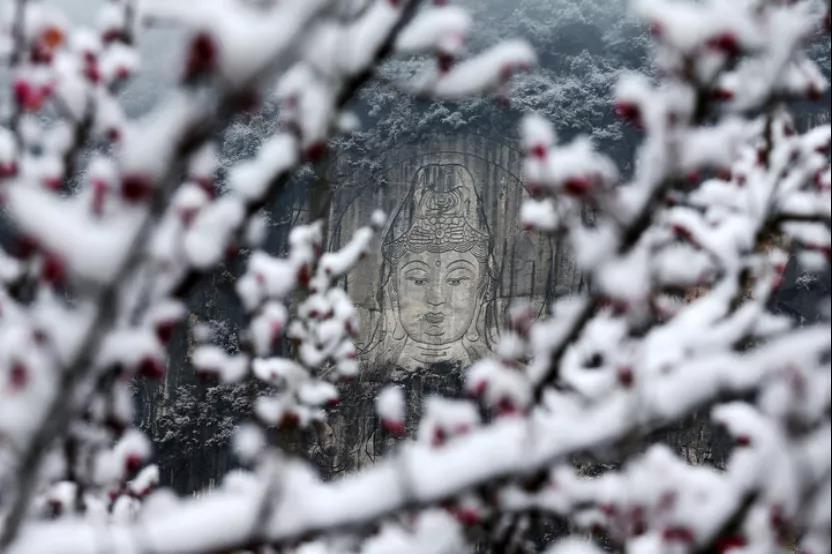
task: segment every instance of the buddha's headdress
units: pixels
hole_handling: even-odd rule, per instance
[[[388,238],[383,245],[384,256],[394,263],[406,252],[419,253],[427,252],[440,253],[449,251],[469,252],[482,261],[487,260],[489,251],[489,235],[485,230],[478,209],[478,200],[472,176],[463,166],[454,164],[432,164],[421,167],[416,174],[412,200],[413,212],[409,228],[395,238]]]

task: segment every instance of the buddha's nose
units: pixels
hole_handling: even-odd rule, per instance
[[[440,284],[436,283],[428,288],[426,296],[426,301],[428,305],[433,307],[438,306],[444,304],[444,298],[441,289]]]

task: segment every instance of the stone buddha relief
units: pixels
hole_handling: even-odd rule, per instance
[[[519,175],[523,155],[509,142],[474,135],[436,136],[379,153],[370,164],[345,156],[337,159],[328,176],[335,185],[330,217],[328,249],[341,248],[359,227],[367,224],[374,210],[381,208],[388,214],[388,226],[376,237],[366,258],[346,275],[344,285],[356,307],[360,322],[357,342],[363,379],[376,380],[398,379],[395,369],[405,369],[402,379],[434,365],[441,371],[426,371],[424,375],[445,375],[444,362],[464,367],[489,354],[496,341],[498,324],[514,303],[527,303],[542,313],[554,298],[580,286],[572,256],[556,238],[525,232],[520,221],[520,208],[527,195]]]
[[[377,424],[373,399],[379,389],[394,381],[405,389],[409,413],[419,414],[425,394],[460,395],[465,367],[489,354],[496,343],[498,324],[514,303],[525,303],[542,313],[552,300],[581,286],[571,253],[555,238],[525,231],[520,220],[521,203],[528,195],[519,176],[523,155],[510,141],[468,134],[451,136],[436,135],[377,154],[371,161],[340,155],[327,174],[335,189],[330,209],[328,249],[342,248],[359,228],[367,224],[376,208],[386,211],[389,225],[374,239],[365,259],[345,275],[343,285],[355,305],[360,322],[356,339],[361,372],[330,419],[331,452],[327,471],[334,473],[371,463],[391,445]]]
[[[375,341],[368,349],[377,366],[398,367],[411,370],[441,362],[451,362],[469,365],[491,349],[493,328],[494,264],[492,254],[492,238],[485,220],[471,173],[461,164],[437,164],[423,165],[416,171],[410,193],[393,215],[382,244],[382,259],[378,298],[381,314]]]

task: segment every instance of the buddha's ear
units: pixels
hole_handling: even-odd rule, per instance
[[[390,275],[385,290],[385,304],[383,316],[385,320],[385,330],[389,332],[392,339],[398,341],[402,340],[407,336],[400,321],[397,286],[394,274]]]
[[[475,313],[471,323],[465,335],[466,340],[472,343],[478,342],[480,339],[480,328],[484,323],[484,317],[485,311],[483,307],[482,296],[483,295],[479,294]]]

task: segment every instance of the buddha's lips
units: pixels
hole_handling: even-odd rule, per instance
[[[445,318],[444,314],[437,312],[424,313],[423,318],[427,323],[432,324],[439,324],[443,322]]]

